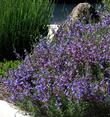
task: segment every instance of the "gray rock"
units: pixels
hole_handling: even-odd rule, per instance
[[[73,23],[74,24],[77,20],[82,18],[84,16],[85,17],[89,17],[90,15],[91,10],[92,6],[88,3],[81,3],[77,5],[72,11],[69,16],[70,16]]]
[[[76,6],[72,11],[69,16],[70,17],[69,21],[68,19],[61,24],[59,28],[59,30],[63,28],[65,31],[69,31],[69,25],[74,25],[75,23],[78,19],[82,21],[84,21],[86,22],[84,23],[89,23],[90,20],[95,22],[95,23],[99,21],[100,21],[100,16],[98,16],[96,12],[95,11],[95,10],[91,4],[84,2],[86,3],[81,3]],[[83,20],[83,17],[85,17],[85,19]]]

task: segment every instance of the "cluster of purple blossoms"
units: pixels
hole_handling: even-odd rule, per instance
[[[102,102],[103,101],[107,101],[110,94],[110,14],[109,16],[104,17],[102,21],[94,25],[90,24],[84,24],[78,21],[73,25],[71,25],[71,21],[67,23],[69,23],[69,31],[65,32],[63,26],[56,34],[51,43],[47,43],[44,39],[34,48],[32,55],[27,55],[23,63],[15,70],[10,70],[8,73],[9,80],[6,80],[5,83],[8,88],[11,95],[11,99],[16,102],[17,101],[21,101],[26,98],[27,98],[33,101],[33,104],[37,104],[38,102],[49,105],[50,101],[53,97],[56,98],[56,103],[58,106],[61,102],[59,101],[63,95],[69,100],[75,100],[79,102],[81,100],[93,100]],[[93,75],[93,70],[94,66],[98,66],[98,71],[97,69]],[[95,74],[99,74],[99,77]]]

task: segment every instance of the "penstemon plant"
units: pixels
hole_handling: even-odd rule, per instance
[[[42,40],[39,44],[35,46],[33,51],[31,55],[27,55],[25,59],[21,65],[15,70],[9,70],[8,75],[9,79],[4,81],[4,83],[10,93],[10,100],[16,103],[19,102],[23,102],[26,100],[30,101],[34,108],[36,112],[35,117],[41,115],[45,115],[51,117],[64,117],[68,116],[73,117],[73,116],[77,117],[81,117],[90,116],[88,115],[90,107],[92,112],[90,117],[109,117],[110,112],[108,106],[109,108],[110,96],[110,16],[108,13],[108,16],[104,17],[101,22],[93,25],[91,24],[84,24],[79,21],[72,25],[71,24],[71,19],[68,19],[69,32],[66,32],[62,26],[55,35],[53,41],[47,44],[46,39]],[[25,104],[23,108],[26,108]]]

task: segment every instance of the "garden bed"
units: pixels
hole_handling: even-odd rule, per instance
[[[67,33],[62,26],[54,35],[52,42],[47,43],[48,37],[41,37],[40,41],[35,45],[33,50],[30,54],[26,53],[24,60],[18,64],[16,63],[12,67],[13,61],[10,65],[6,63],[0,65],[4,66],[0,70],[2,80],[1,85],[2,92],[6,91],[6,95],[2,95],[11,102],[23,110],[28,111],[31,116],[35,117],[39,117],[43,116],[50,117],[110,117],[110,57],[110,15],[108,11],[107,14],[103,14],[102,20],[100,22],[93,24],[89,24],[91,23],[86,24],[78,20],[73,26],[71,20],[72,19],[68,19],[67,25],[69,26],[69,30]]]

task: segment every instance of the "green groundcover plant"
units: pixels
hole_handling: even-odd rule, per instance
[[[52,9],[53,9],[51,1],[47,0],[0,0],[0,60],[5,59],[3,58],[10,59],[15,59],[14,51],[18,53],[20,53],[20,55],[23,55],[25,49],[28,51],[30,51],[33,43],[36,39],[36,43],[39,39],[40,38],[36,38],[40,35],[38,34],[46,35],[47,31],[47,23],[48,25],[51,18]]]
[[[22,63],[22,61],[21,61],[15,60],[17,61],[8,61],[0,62],[0,76],[3,76],[1,77],[6,76],[8,70],[10,69],[14,69],[18,67],[18,65]]]

